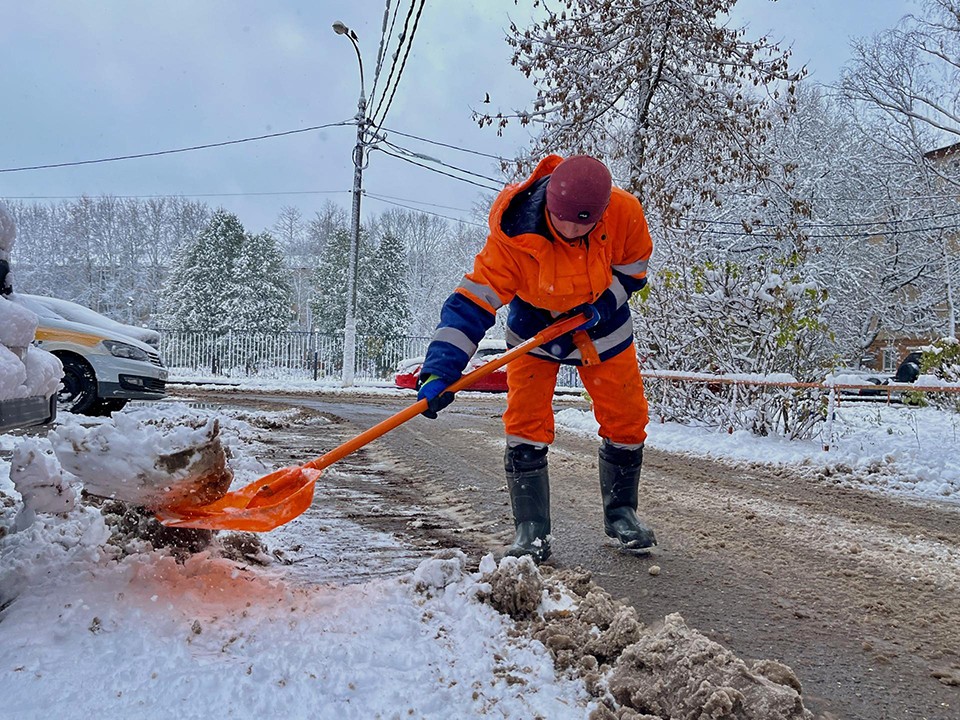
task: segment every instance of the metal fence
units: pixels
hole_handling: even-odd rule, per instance
[[[272,333],[233,331],[223,333],[159,329],[161,356],[174,377],[195,375],[232,378],[257,377],[268,379],[337,379],[342,377],[343,341],[341,335],[294,331]],[[424,355],[431,338],[422,336],[383,337],[358,335],[357,342],[355,377],[364,380],[392,381],[400,360]],[[575,367],[561,366],[557,384],[562,387],[582,387]]]
[[[158,329],[160,336],[160,351],[164,361],[173,374],[197,374],[228,377],[300,378],[336,378],[342,375],[343,345],[342,336],[313,332],[253,332],[231,331],[224,333]],[[359,379],[376,380],[392,379],[400,360],[425,354],[430,337],[402,337],[388,338],[358,335],[355,375]]]

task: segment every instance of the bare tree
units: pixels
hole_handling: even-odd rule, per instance
[[[956,336],[957,243],[956,238],[956,196],[960,183],[958,143],[960,133],[960,3],[956,0],[924,0],[921,15],[907,15],[895,28],[854,43],[854,58],[841,77],[840,90],[851,103],[864,140],[892,179],[890,216],[920,217],[929,220],[909,235],[905,252],[897,252],[895,266],[904,280],[899,295],[913,314],[911,327],[928,331],[939,325],[939,331]],[[937,322],[936,306],[941,305],[945,322]]]
[[[841,88],[845,95],[872,108],[901,130],[898,140],[908,142],[901,148],[909,154],[918,140],[929,145],[931,138],[939,138],[939,144],[944,145],[960,140],[960,3],[956,0],[924,0],[922,15],[906,15],[895,28],[853,43],[854,60],[842,76]]]

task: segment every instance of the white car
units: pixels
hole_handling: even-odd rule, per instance
[[[87,323],[70,321],[54,311],[46,300],[53,299],[15,293],[9,298],[35,312],[40,317],[34,344],[56,356],[63,364],[64,373],[58,403],[59,409],[79,414],[102,415],[121,409],[129,400],[155,400],[165,398],[168,373],[157,350],[149,344],[113,329],[117,326],[135,328],[118,323],[85,308]]]
[[[73,322],[98,327],[132,337],[155,348],[159,348],[160,335],[157,331],[116,321],[77,303],[57,298],[21,293],[17,293],[17,297],[21,304],[33,306],[39,305],[51,312],[56,317]]]

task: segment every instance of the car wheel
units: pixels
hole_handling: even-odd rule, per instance
[[[96,379],[92,368],[82,359],[69,356],[60,356],[64,374],[62,379],[63,389],[59,392],[57,401],[59,410],[79,414],[95,414],[93,411],[98,404]]]

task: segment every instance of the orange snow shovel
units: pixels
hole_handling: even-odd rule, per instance
[[[302,465],[281,468],[240,489],[229,492],[217,500],[204,504],[183,504],[167,507],[157,512],[158,519],[166,526],[259,532],[270,531],[287,523],[303,513],[312,503],[315,485],[323,469],[427,410],[427,400],[420,400],[415,403],[320,457]],[[575,329],[589,319],[585,314],[559,320],[528,340],[466,374],[448,388],[449,392],[456,392],[539,346]]]

